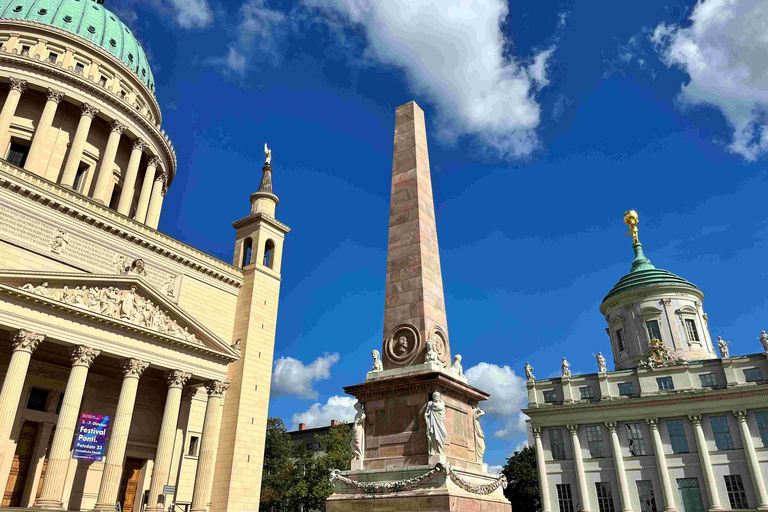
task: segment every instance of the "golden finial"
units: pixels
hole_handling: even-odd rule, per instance
[[[625,234],[632,235],[634,243],[639,243],[638,236],[638,232],[637,225],[639,221],[637,212],[633,210],[630,210],[625,213],[623,217],[623,221],[631,230]]]

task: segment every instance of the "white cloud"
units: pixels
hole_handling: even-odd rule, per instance
[[[526,430],[525,422],[526,416],[519,410],[527,405],[527,391],[525,380],[519,376],[508,366],[501,367],[493,364],[482,362],[465,371],[469,384],[489,393],[491,399],[479,405],[488,416],[501,418],[504,422],[504,428],[497,431],[493,434],[494,438],[510,439],[515,435]]]
[[[209,25],[213,20],[213,14],[211,8],[206,0],[168,0],[173,9],[176,21],[182,28],[203,28]]]
[[[517,444],[517,445],[514,450],[514,452],[519,452],[528,447],[529,445],[527,439],[526,439]]]
[[[317,399],[319,395],[317,391],[312,388],[313,381],[331,378],[330,367],[340,359],[337,353],[332,354],[325,354],[306,366],[301,361],[288,357],[281,357],[275,363],[272,378],[271,393],[273,397],[288,394],[304,399]]]
[[[491,465],[493,466],[488,466],[488,473],[493,474],[499,474],[503,471],[503,466],[499,465]]]
[[[349,422],[353,421],[355,414],[354,405],[357,401],[354,397],[344,396],[332,396],[328,399],[326,404],[315,403],[306,411],[302,413],[295,413],[292,418],[292,429],[297,430],[300,423],[306,424],[307,428],[321,427],[330,425],[332,419],[341,422]]]
[[[425,96],[435,104],[438,115],[436,124],[443,139],[450,141],[467,134],[476,136],[485,146],[504,156],[522,157],[529,154],[539,146],[536,130],[540,123],[540,106],[535,97],[537,91],[548,84],[546,69],[555,47],[540,50],[528,61],[507,53],[511,45],[501,28],[510,11],[507,0],[466,1],[461,0],[303,0],[305,4],[333,27],[343,25],[363,29],[367,40],[366,56],[371,60],[403,69],[414,92]]]
[[[734,134],[729,149],[752,162],[768,152],[768,69],[765,65],[765,49],[768,42],[768,3],[762,0],[705,0],[697,2],[690,17],[691,25],[687,27],[662,23],[655,28],[651,38],[660,57],[668,67],[675,66],[689,74],[689,81],[682,85],[679,100],[685,104],[696,105],[706,104],[719,108],[730,124]]]

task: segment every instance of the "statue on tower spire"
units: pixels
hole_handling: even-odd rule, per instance
[[[264,165],[267,166],[271,166],[272,152],[272,150],[268,148],[268,146],[266,142],[265,141],[264,147],[265,161]]]
[[[623,222],[631,229],[626,235],[632,235],[633,239],[633,243],[639,243],[638,234],[637,224],[639,223],[639,218],[637,212],[634,210],[630,210],[625,212],[623,218]]]

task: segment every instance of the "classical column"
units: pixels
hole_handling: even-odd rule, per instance
[[[221,419],[221,400],[230,383],[226,381],[210,381],[205,384],[208,395],[208,399],[204,421],[201,445],[196,478],[194,486],[191,508],[191,512],[206,512],[210,497],[211,487],[215,465],[215,456]]]
[[[591,509],[589,501],[589,497],[587,483],[584,468],[580,443],[578,435],[579,431],[579,425],[566,425],[571,435],[572,446],[577,475],[577,479],[579,490],[581,505],[581,512],[590,512]]]
[[[165,193],[167,190],[167,183],[168,177],[167,172],[163,171],[157,175],[154,182],[146,220],[145,224],[154,229],[156,229],[159,223],[159,218]]]
[[[551,508],[548,484],[546,469],[546,463],[544,455],[543,445],[541,439],[541,427],[531,425],[531,430],[535,443],[535,449],[541,497],[542,508],[543,512],[551,512]]]
[[[126,128],[127,127],[116,120],[112,122],[111,129],[107,144],[101,159],[101,163],[98,171],[96,184],[93,195],[93,199],[103,204],[108,204],[109,200],[108,194],[110,190],[109,184],[113,177],[113,173],[115,158],[119,145],[120,139]]]
[[[81,108],[81,117],[73,140],[70,149],[69,154],[61,181],[61,185],[71,189],[73,186],[77,171],[80,165],[83,152],[93,119],[98,114],[99,110],[84,102]]]
[[[13,352],[0,393],[0,460],[3,460],[3,449],[9,445],[9,441],[14,422],[32,353],[45,336],[21,329],[17,332],[12,342]]]
[[[738,422],[741,434],[744,449],[753,483],[758,504],[757,510],[768,510],[768,495],[758,459],[756,454],[752,437],[747,421],[747,412],[740,410],[732,411]]]
[[[701,415],[688,416],[693,426],[702,469],[705,477],[707,491],[710,504],[710,511],[718,511],[723,510],[718,496],[716,482],[710,459],[709,452],[705,436],[701,424]]]
[[[617,426],[616,422],[604,422],[609,432],[611,440],[615,469],[620,490],[620,495],[622,503],[622,510],[625,512],[632,512],[631,501],[626,476],[622,452],[617,432]]]
[[[45,167],[39,160],[44,147],[48,132],[51,127],[59,104],[64,97],[64,93],[49,88],[47,92],[47,100],[36,130],[33,137],[30,149],[24,168],[43,176],[47,173]]]
[[[664,500],[664,512],[676,512],[673,493],[665,456],[664,448],[658,428],[659,422],[657,418],[645,419],[651,430],[653,445],[657,468],[662,485],[662,492]]]
[[[4,105],[0,114],[0,157],[5,157],[7,148],[10,141],[10,127],[18,105],[22,93],[27,90],[27,81],[10,77],[10,89]]]
[[[156,170],[160,163],[160,157],[154,156],[148,160],[148,165],[145,174],[135,215],[135,220],[141,223],[145,223],[149,203],[155,178]]]
[[[165,502],[159,502],[159,497],[162,493],[163,487],[168,483],[171,467],[176,429],[180,408],[183,388],[191,374],[175,370],[166,373],[166,379],[168,383],[168,390],[154,462],[154,468],[149,490],[148,500],[145,511],[163,512],[165,506]]]
[[[147,144],[141,139],[136,139],[133,143],[133,147],[126,172],[118,206],[118,212],[124,215],[128,215],[130,211],[135,189],[135,184],[143,151]]]
[[[40,496],[36,501],[35,506],[41,508],[58,509],[62,507],[64,486],[71,456],[70,451],[89,368],[101,351],[84,346],[75,346],[70,351],[72,366],[65,391],[49,456],[48,465]]]

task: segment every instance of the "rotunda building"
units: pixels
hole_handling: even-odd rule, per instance
[[[10,163],[90,198],[128,217],[157,229],[164,196],[176,173],[176,158],[172,144],[160,125],[162,117],[155,95],[154,77],[143,49],[128,27],[102,5],[104,0],[0,0],[0,79],[7,87],[0,95],[0,156]]]

